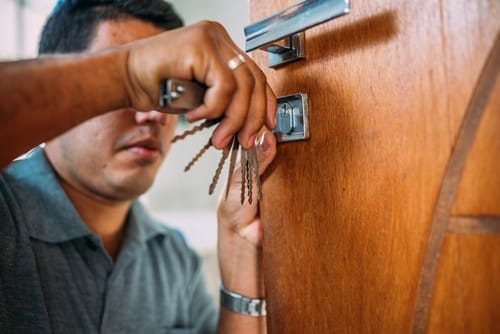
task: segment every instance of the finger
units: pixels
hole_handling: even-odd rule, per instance
[[[236,82],[237,89],[233,96],[231,101],[224,115],[223,119],[212,135],[212,144],[217,148],[221,148],[227,146],[232,137],[242,129],[246,123],[248,113],[255,84],[254,78],[250,70],[245,64],[242,64],[233,71]],[[248,148],[249,146],[247,142],[241,142],[240,142],[244,148]]]
[[[202,105],[186,113],[186,118],[190,123],[202,119],[214,119],[219,117],[224,114],[238,89],[238,83],[234,74],[227,65],[226,58],[230,55],[228,50],[221,50],[219,47],[219,35],[218,29],[214,29],[212,22],[205,21],[196,25],[201,29],[200,35],[202,39],[198,44],[202,43],[203,48],[197,48],[197,51],[201,49],[202,53],[192,52],[193,56],[191,62],[194,79],[205,84],[207,87]]]
[[[266,116],[267,99],[266,95],[267,93],[266,88],[267,86],[265,76],[261,71],[254,63],[249,61],[247,66],[251,71],[255,81],[250,101],[249,109],[245,121],[243,128],[239,131],[238,136],[239,140],[243,147],[247,149],[253,147],[255,143],[255,139],[258,132],[262,127],[265,122]]]
[[[277,101],[276,95],[269,85],[266,84],[266,103],[267,101],[266,110],[266,125],[267,125],[269,129],[275,129],[277,125],[276,115]]]
[[[243,89],[242,93],[231,104],[226,114],[234,113],[234,117],[228,119],[228,123],[221,123],[219,130],[223,133],[231,132],[235,126],[240,126],[238,133],[238,137],[241,145],[247,149],[251,148],[254,144],[257,132],[261,129],[266,120],[267,100],[267,83],[264,75],[255,62],[240,50],[234,43],[222,26],[218,25],[216,27],[222,37],[221,44],[229,49],[234,54],[241,55],[246,61],[233,71],[238,81],[238,89]],[[219,139],[218,136],[225,137],[217,132],[215,132],[215,139]],[[275,97],[272,92],[271,96]]]
[[[221,30],[221,34],[226,36],[229,47],[236,53],[241,53],[245,58],[246,64],[254,76],[255,84],[251,99],[251,103],[249,107],[249,113],[247,116],[245,125],[239,134],[240,143],[242,143],[245,148],[250,148],[254,143],[253,136],[263,127],[265,119],[265,124],[268,128],[273,129],[276,127],[276,98],[275,94],[267,82],[265,75],[255,62],[247,55],[242,52],[234,43],[222,26],[217,27]]]

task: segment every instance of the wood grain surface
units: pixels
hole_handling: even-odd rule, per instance
[[[494,44],[484,65],[465,114],[442,181],[438,198],[434,211],[422,266],[415,304],[415,311],[413,319],[413,328],[415,333],[424,333],[429,313],[429,305],[441,250],[446,234],[450,228],[450,215],[457,190],[467,160],[476,137],[478,129],[486,109],[494,94],[493,90],[500,70],[500,34],[497,34]],[[493,194],[484,194],[482,196],[489,197]]]
[[[430,307],[431,311],[428,324],[427,333],[500,333],[500,287],[498,283],[500,279],[500,263],[498,254],[500,254],[500,236],[466,236],[448,235],[445,240],[440,259],[440,265],[436,277],[436,282]]]
[[[452,211],[452,215],[463,216],[479,215],[484,216],[500,216],[500,107],[500,76],[497,76],[496,84],[494,88],[483,116],[476,136],[467,159]]]
[[[278,96],[300,92],[309,94],[310,136],[309,141],[280,144],[277,158],[264,182],[264,197],[261,207],[264,224],[264,255],[268,310],[269,333],[411,333],[418,286],[431,225],[443,178],[466,112],[486,59],[500,27],[500,1],[403,1],[361,0],[352,3],[351,14],[306,31],[307,59],[275,70],[264,69]],[[294,3],[290,0],[250,0],[251,21],[255,21]],[[265,68],[267,61],[263,51],[255,51],[252,56]]]

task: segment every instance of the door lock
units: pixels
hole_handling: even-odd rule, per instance
[[[304,140],[309,137],[308,104],[307,94],[298,93],[277,98],[277,102],[276,115],[277,125],[273,132],[276,136],[278,142]]]

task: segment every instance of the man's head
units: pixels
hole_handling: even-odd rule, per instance
[[[169,143],[175,127],[176,117],[154,111],[138,112],[128,109],[112,111],[91,119],[79,125],[47,143],[45,150],[50,161],[63,181],[63,185],[92,196],[114,201],[130,200],[141,194],[150,187],[163,160],[169,149]],[[39,51],[42,54],[87,51],[95,51],[128,43],[138,39],[147,38],[167,30],[181,26],[182,22],[170,6],[161,0],[76,1],[77,0],[63,2],[52,14],[42,32]]]
[[[171,30],[183,26],[182,20],[173,9],[170,4],[162,0],[59,0],[58,4],[48,19],[42,31],[39,43],[39,54],[47,54],[80,52],[87,49],[95,34],[97,26],[103,22],[115,22],[130,19],[137,19],[151,24],[163,30]]]

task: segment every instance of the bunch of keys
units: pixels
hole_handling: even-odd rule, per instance
[[[222,150],[222,154],[211,183],[209,187],[209,195],[213,194],[223,169],[225,163],[229,156],[229,166],[228,175],[225,192],[225,197],[227,201],[231,181],[236,165],[238,153],[240,153],[241,173],[241,191],[240,200],[242,205],[247,200],[250,205],[253,201],[253,185],[255,181],[257,192],[257,200],[260,201],[262,197],[262,190],[259,175],[257,155],[255,146],[247,150],[241,147],[235,134],[227,147]],[[169,79],[162,83],[160,91],[160,106],[172,108],[174,113],[183,113],[196,107],[202,103],[205,89],[201,84],[191,81],[173,79]],[[181,134],[174,136],[171,142],[174,143],[207,128],[209,128],[219,123],[223,117],[206,121]],[[212,146],[211,139],[204,145],[185,167],[184,171],[187,172],[203,155],[211,146]]]

